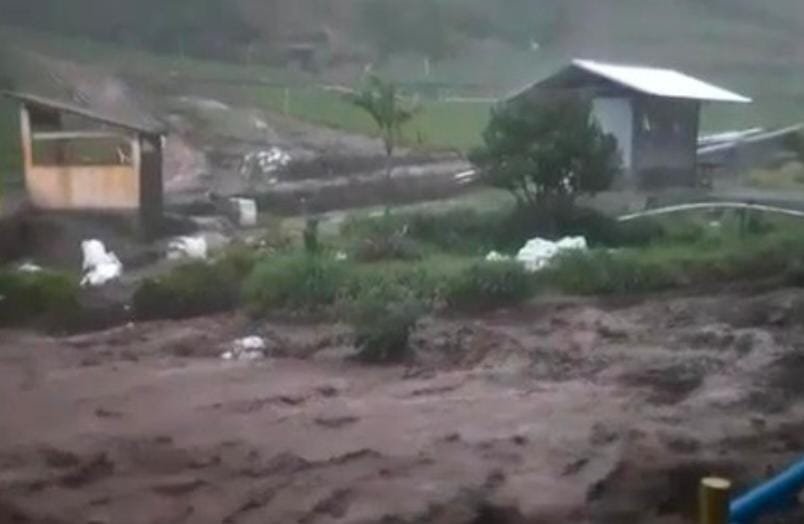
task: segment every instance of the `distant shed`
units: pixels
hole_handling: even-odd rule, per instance
[[[751,99],[674,70],[605,63],[587,60],[573,60],[571,64],[550,77],[528,86],[508,99],[523,100],[554,95],[573,94],[592,101],[594,114],[603,130],[617,138],[625,172],[624,185],[647,188],[673,186],[691,186],[697,183],[697,154],[701,107],[706,102],[750,103]]]
[[[157,124],[124,120],[98,113],[83,107],[30,94],[8,91],[5,95],[20,102],[21,141],[27,196],[34,209],[49,211],[67,211],[130,214],[136,217],[144,233],[149,235],[155,233],[161,223],[163,212],[163,194],[162,153],[165,130]]]

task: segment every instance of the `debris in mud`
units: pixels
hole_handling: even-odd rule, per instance
[[[523,248],[518,253],[516,259],[523,264],[528,271],[534,272],[543,269],[555,258],[563,252],[572,251],[584,251],[588,249],[587,240],[583,237],[567,237],[555,242],[539,238],[530,239]]]
[[[234,341],[231,350],[222,354],[221,358],[225,360],[246,361],[252,361],[261,359],[265,357],[265,353],[267,346],[263,338],[256,336],[250,336]]]
[[[25,273],[40,273],[43,269],[39,266],[30,262],[26,262],[17,267],[17,271]]]
[[[269,175],[290,164],[292,157],[285,151],[277,147],[269,148],[271,149],[248,153],[244,158],[240,170],[240,174],[245,177],[250,178],[259,175]]]
[[[93,239],[82,242],[84,276],[81,282],[81,286],[90,286],[94,287],[101,286],[113,280],[117,279],[121,276],[123,268],[122,264],[115,253],[108,251],[102,242],[98,240]]]
[[[256,201],[252,199],[236,198],[232,198],[230,201],[234,209],[235,218],[239,226],[244,227],[253,227],[257,225],[258,221],[258,209]]]
[[[584,251],[588,249],[587,243],[585,237],[567,237],[555,242],[540,238],[530,239],[518,253],[515,260],[523,264],[527,271],[534,272],[542,270],[556,257],[560,254],[567,251],[576,250]],[[502,254],[496,251],[491,251],[486,257],[486,261],[493,262],[503,262],[515,259],[510,256]]]
[[[486,261],[491,262],[499,262],[510,261],[512,258],[509,256],[500,253],[496,251],[492,251],[486,256]]]
[[[203,260],[207,258],[208,254],[208,246],[205,237],[185,237],[177,238],[171,241],[168,246],[168,252],[167,256],[169,260],[178,260],[184,258],[199,260]]]

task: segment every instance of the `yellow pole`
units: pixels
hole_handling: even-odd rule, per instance
[[[728,524],[729,518],[729,509],[731,482],[725,479],[712,477],[702,479],[699,492],[699,524]]]

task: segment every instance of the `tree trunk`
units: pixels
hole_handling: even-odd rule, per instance
[[[394,167],[393,160],[393,153],[394,147],[391,139],[386,138],[385,143],[386,158],[385,167],[385,175],[386,197],[387,204],[386,205],[386,213],[390,210],[391,205],[393,201],[394,191],[392,176]]]

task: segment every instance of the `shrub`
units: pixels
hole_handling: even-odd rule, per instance
[[[254,249],[243,245],[235,245],[226,250],[223,255],[213,262],[217,268],[241,281],[249,275],[260,258],[260,253]]]
[[[396,213],[379,218],[373,217],[350,218],[342,229],[342,235],[356,239],[383,236],[404,232],[404,237],[415,243],[433,246],[445,251],[473,254],[478,255],[496,248],[495,243],[503,217],[507,216],[507,211],[481,212],[465,208],[455,208],[444,212],[432,212],[420,211],[408,213]]]
[[[351,273],[339,296],[340,302],[350,302],[368,294],[377,289],[392,293],[398,289],[403,289],[416,299],[424,303],[433,303],[440,297],[444,284],[445,274],[452,271],[452,261],[446,261],[443,265],[427,259],[414,264],[384,264],[376,266],[365,266]]]
[[[568,293],[587,294],[619,294],[655,291],[671,287],[678,282],[670,264],[642,257],[637,253],[611,253],[603,251],[579,252],[573,251],[562,255],[539,276],[545,283],[549,283]]]
[[[226,311],[234,309],[239,305],[239,292],[242,275],[239,270],[246,268],[238,266],[244,261],[236,259],[226,259],[220,263],[203,262],[192,262],[177,267],[165,275],[145,280],[136,291],[133,297],[133,305],[136,318],[143,320],[164,319],[179,319]]]
[[[531,295],[534,287],[532,278],[520,263],[513,261],[482,261],[474,264],[450,279],[446,286],[445,299],[448,305],[453,308],[465,310],[482,310],[517,304],[526,301]]]
[[[787,233],[779,232],[763,236],[724,236],[717,242],[701,242],[689,245],[662,245],[641,249],[624,249],[617,252],[598,251],[566,253],[557,259],[539,277],[544,283],[553,285],[566,292],[585,294],[630,293],[648,292],[675,287],[784,275],[794,283],[798,269],[793,261],[804,259],[804,241],[796,229]]]
[[[502,231],[502,221],[508,215],[508,210],[479,212],[469,208],[454,208],[442,213],[433,213],[419,212],[408,215],[406,224],[410,236],[421,242],[435,246],[447,251],[457,252],[477,255],[484,254],[498,247],[497,242],[498,236]]]
[[[620,247],[645,246],[664,237],[664,228],[656,220],[646,219],[623,223],[589,208],[572,207],[559,214],[548,215],[546,210],[523,206],[483,212],[465,208],[456,208],[442,213],[420,212],[393,215],[380,218],[351,218],[341,231],[346,237],[374,239],[364,246],[357,242],[365,251],[363,255],[358,254],[358,259],[410,259],[414,257],[383,241],[395,232],[405,231],[404,237],[411,242],[412,253],[416,253],[416,244],[434,247],[447,252],[477,255],[484,255],[492,250],[512,252],[518,250],[529,240],[537,236],[552,239],[568,236],[584,236],[591,246]],[[396,253],[401,251],[402,255],[379,257],[378,253]]]
[[[796,287],[804,287],[804,261],[801,259],[794,259],[788,266],[784,275],[784,281],[789,285]]]
[[[621,161],[615,137],[605,133],[591,115],[592,107],[589,101],[576,96],[552,96],[537,100],[513,101],[500,105],[492,111],[491,118],[483,136],[483,144],[470,154],[470,159],[487,184],[509,191],[521,206],[546,210],[551,214],[572,208],[577,198],[584,194],[593,194],[607,189],[621,169]]]
[[[421,249],[417,242],[410,237],[404,221],[389,214],[379,219],[365,221],[358,228],[359,233],[352,250],[354,258],[362,262],[375,262],[385,260],[416,260],[421,258]]]
[[[10,271],[0,271],[0,325],[8,326],[17,325],[34,325],[42,323],[48,326],[67,326],[78,313],[79,305],[78,297],[79,289],[76,279],[69,275],[52,271],[28,272]]]
[[[258,264],[244,283],[245,299],[254,312],[261,313],[279,309],[294,311],[314,311],[334,304],[342,287],[347,280],[349,267],[347,263],[322,256],[314,256],[306,254],[292,254],[274,257]]]
[[[426,310],[425,305],[406,289],[400,286],[389,285],[368,290],[346,305],[348,309],[347,314],[355,332],[355,344],[359,351],[358,358],[367,362],[376,363],[397,362],[403,360],[409,353],[409,338],[417,323]]]

